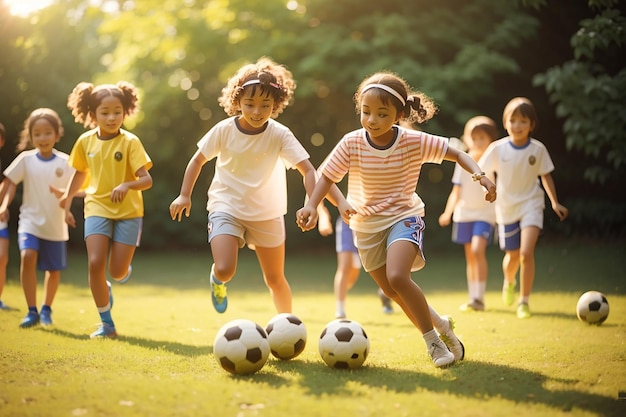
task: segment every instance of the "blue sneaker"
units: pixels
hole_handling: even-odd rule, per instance
[[[125,277],[124,277],[120,280],[116,280],[117,283],[121,284],[125,284],[130,279],[132,272],[132,265],[129,265],[128,270],[128,271]]]
[[[40,321],[40,317],[39,313],[30,310],[22,321],[19,326],[21,328],[29,328],[37,325]]]
[[[109,302],[112,309],[114,301],[114,300],[112,292],[112,287],[111,282],[107,280],[107,284],[109,295]]]
[[[5,304],[0,300],[0,310],[11,310],[11,308]]]
[[[211,268],[211,272],[210,276],[211,292],[212,302],[215,309],[218,313],[223,313],[226,311],[228,303],[227,296],[227,289],[225,283],[219,284],[215,282],[216,279],[214,273],[214,263]]]
[[[115,326],[110,325],[106,323],[102,322],[96,331],[90,334],[90,338],[92,339],[99,338],[116,338],[117,336]]]
[[[48,326],[52,325],[52,320],[51,318],[52,310],[48,309],[42,309],[40,312],[40,323],[44,326]]]

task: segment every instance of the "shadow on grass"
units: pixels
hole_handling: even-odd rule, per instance
[[[539,373],[518,368],[475,361],[467,361],[445,370],[443,375],[437,376],[411,371],[369,365],[353,370],[334,370],[321,363],[309,363],[296,360],[291,361],[272,361],[273,366],[282,371],[299,373],[302,377],[300,384],[313,395],[334,397],[353,394],[350,385],[356,383],[374,389],[378,389],[400,393],[417,393],[421,390],[450,394],[454,396],[486,400],[493,398],[503,399],[517,403],[540,404],[565,412],[569,412],[575,409],[587,410],[595,415],[609,417],[623,416],[626,409],[626,403],[618,401],[617,396],[613,399],[576,390],[577,379],[553,379]],[[548,382],[555,382],[572,388],[549,390],[543,386]],[[263,379],[264,383],[283,385],[280,380]]]
[[[213,350],[212,346],[200,346],[188,345],[176,342],[168,341],[162,341],[132,336],[120,335],[115,339],[115,343],[125,343],[151,350],[163,351],[182,356],[193,357],[212,354]],[[79,334],[66,331],[67,330],[52,329],[51,332],[57,335],[78,340],[89,340],[89,335],[83,333]]]

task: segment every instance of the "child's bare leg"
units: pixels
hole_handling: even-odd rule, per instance
[[[265,282],[271,293],[275,307],[278,313],[291,313],[292,309],[292,297],[291,290],[284,273],[285,255],[285,243],[275,248],[268,248],[256,247],[256,252],[264,277]]]
[[[214,263],[213,272],[216,279],[223,283],[229,282],[234,276],[236,272],[238,259],[239,243],[238,238],[232,235],[218,235],[213,237],[210,244]]]
[[[44,294],[43,292],[44,305],[51,307],[56,295],[58,289],[60,284],[61,271],[46,271],[44,281]]]
[[[38,252],[31,249],[23,249],[20,254],[21,258],[20,273],[20,278],[27,305],[29,307],[36,307],[37,301],[36,297],[37,283],[37,264]]]

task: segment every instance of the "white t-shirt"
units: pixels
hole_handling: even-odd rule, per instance
[[[495,224],[495,205],[485,200],[485,191],[479,182],[472,180],[471,174],[466,171],[457,163],[454,170],[452,178],[452,183],[460,187],[460,192],[458,201],[453,213],[453,220],[458,223],[463,222],[468,222],[483,221],[491,224]]]
[[[499,224],[510,224],[520,220],[524,213],[530,210],[545,209],[545,193],[540,184],[539,177],[554,171],[554,165],[545,146],[537,140],[532,138],[523,147],[515,147],[509,136],[491,143],[477,164],[491,177],[496,173],[497,198],[495,202],[496,220]]]
[[[41,239],[52,241],[65,241],[69,239],[68,227],[66,223],[64,210],[59,206],[59,200],[50,190],[48,186],[52,185],[60,189],[66,189],[75,170],[68,165],[68,155],[53,148],[53,155],[51,159],[42,159],[37,149],[22,151],[4,171],[4,175],[16,185],[23,182],[23,192],[18,225],[18,233],[29,233]]]
[[[216,159],[214,176],[208,191],[207,211],[212,212],[226,212],[241,220],[262,221],[276,218],[285,215],[287,211],[287,193],[286,170],[309,158],[309,154],[289,129],[273,119],[269,119],[266,129],[261,133],[252,135],[241,132],[235,122],[237,115],[219,122],[202,137],[197,146],[207,160]]]
[[[3,230],[7,228],[8,227],[8,223],[6,222],[0,221],[0,230]]]

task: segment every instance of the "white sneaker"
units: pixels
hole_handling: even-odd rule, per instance
[[[462,343],[456,336],[453,331],[455,324],[454,320],[448,316],[442,316],[443,319],[449,321],[449,327],[448,331],[440,334],[440,338],[445,344],[449,350],[453,353],[455,361],[459,361],[464,359],[465,351],[464,345]]]
[[[444,367],[452,364],[455,360],[454,356],[443,342],[443,341],[439,339],[429,345],[428,349],[429,353],[436,367]]]

